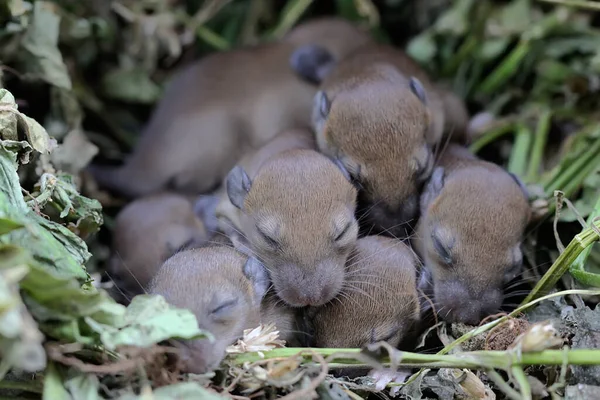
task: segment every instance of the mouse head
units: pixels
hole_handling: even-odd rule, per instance
[[[163,262],[173,254],[182,248],[201,245],[208,240],[208,234],[202,222],[194,212],[192,203],[182,196],[170,193],[162,193],[139,199],[127,205],[117,216],[113,236],[113,245],[114,253],[110,261],[109,273],[118,277],[122,280],[124,285],[121,289],[133,294],[140,294]]]
[[[358,240],[352,262],[348,264],[347,280],[343,290],[336,300],[316,309],[312,321],[312,331],[316,347],[327,347],[340,348],[363,347],[371,343],[385,341],[395,347],[409,334],[419,317],[420,310],[416,285],[416,258],[410,248],[399,240],[378,236],[368,236]]]
[[[433,163],[432,150],[425,140],[430,121],[425,90],[416,78],[406,79],[393,68],[385,65],[378,65],[368,69],[354,78],[336,79],[338,74],[350,74],[342,68],[336,69],[326,80],[314,98],[313,121],[319,147],[325,154],[338,159],[361,186],[360,201],[370,210],[365,216],[365,222],[371,222],[375,227],[399,237],[406,237],[406,225],[414,221],[418,214],[419,190],[431,173]]]
[[[504,296],[503,286],[518,275],[522,268],[521,240],[530,217],[530,207],[521,187],[514,178],[499,167],[486,162],[481,162],[477,165],[451,172],[445,177],[444,167],[436,167],[421,199],[423,212],[418,231],[424,265],[419,286],[433,297],[438,313],[448,321],[477,324],[485,317],[500,311]]]
[[[167,302],[177,307],[189,309],[196,317],[200,328],[209,332],[214,336],[215,342],[210,342],[207,338],[189,341],[176,341],[175,345],[181,350],[181,357],[186,365],[186,371],[194,373],[204,373],[218,366],[225,354],[225,348],[242,335],[244,330],[258,326],[260,322],[260,303],[269,286],[268,275],[263,265],[254,258],[248,258],[235,250],[225,247],[207,247],[180,252],[171,257],[162,265],[150,286],[150,294],[161,294]]]
[[[267,266],[275,289],[280,298],[291,306],[321,305],[332,299],[341,289],[344,279],[344,264],[357,239],[358,225],[354,215],[356,204],[356,190],[349,180],[344,169],[316,151],[308,150],[293,150],[280,153],[269,160],[259,170],[252,181],[241,166],[234,167],[227,179],[227,191],[231,203],[241,210],[240,223],[241,229],[249,244],[251,251]]]
[[[314,18],[306,22],[299,24],[290,31],[282,40],[296,45],[302,51],[294,56],[294,60],[301,63],[312,57],[317,57],[326,54],[326,58],[320,59],[319,65],[325,61],[330,61],[340,59],[349,54],[354,50],[364,45],[373,41],[367,29],[359,26],[343,18],[335,17],[323,17],[319,18]],[[308,54],[307,52],[317,51],[320,54]],[[301,65],[293,62],[292,65]]]

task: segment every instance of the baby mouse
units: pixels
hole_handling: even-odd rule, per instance
[[[416,327],[420,314],[420,309],[417,291],[417,258],[411,249],[400,240],[379,236],[367,236],[357,240],[355,249],[347,263],[347,276],[342,290],[335,299],[320,307],[312,308],[308,312],[312,314],[312,322],[313,346],[332,348],[361,348],[371,343],[385,341],[395,348],[411,334]]]
[[[445,128],[451,129],[445,111],[445,102],[451,94],[440,94],[417,64],[401,51],[385,45],[369,44],[363,46],[345,58],[327,68],[322,77],[320,89],[314,98],[312,118],[319,149],[329,156],[340,161],[362,188],[359,194],[359,204],[363,231],[375,234],[385,234],[400,238],[408,237],[418,218],[419,204],[419,191],[431,173],[433,162],[431,146],[439,141]],[[294,55],[297,59],[312,58],[311,46],[303,46]],[[454,101],[449,104],[454,110],[461,101]],[[310,75],[296,67],[297,72],[302,76]]]
[[[521,241],[531,215],[526,189],[516,176],[508,173],[498,165],[478,159],[465,148],[451,143],[442,154],[438,164],[424,190],[421,200],[422,214],[414,240],[414,246],[424,263],[419,284],[420,288],[432,298],[439,316],[450,322],[459,322],[476,325],[486,316],[499,312],[503,301],[503,286],[521,273],[522,263]]]
[[[183,196],[173,193],[164,192],[135,200],[123,208],[116,218],[112,244],[112,255],[107,269],[110,276],[118,281],[117,286],[126,296],[141,294],[162,263],[174,253],[184,247],[201,245],[207,241],[209,237],[202,221],[194,212],[192,201]]]
[[[261,323],[272,323],[284,325],[290,318],[290,311],[280,308],[270,296],[265,297],[269,284],[268,275],[262,264],[254,258],[249,258],[233,249],[223,246],[213,246],[182,251],[169,258],[160,268],[150,284],[149,293],[162,295],[167,302],[177,307],[189,309],[196,317],[200,328],[211,333],[216,340],[212,343],[206,339],[173,342],[180,350],[187,372],[201,374],[216,368],[224,357],[226,348],[242,336],[244,330],[257,327]],[[288,332],[280,329],[280,338],[287,339]],[[265,310],[263,314],[261,307]]]
[[[309,127],[312,101],[317,88],[314,84],[297,76],[287,65],[294,48],[309,43],[317,43],[327,49],[332,58],[340,58],[371,38],[367,32],[340,18],[320,18],[298,25],[280,41],[213,53],[179,70],[168,84],[149,122],[128,159],[121,167],[91,166],[90,171],[100,186],[126,197],[135,198],[168,188],[181,193],[204,194],[216,188],[221,181],[245,152],[259,147],[284,129]]]
[[[220,207],[220,219],[227,218],[233,227],[228,233],[238,248],[248,252],[262,261],[268,270],[276,293],[283,301],[292,306],[321,305],[331,300],[342,287],[345,274],[344,264],[356,241],[358,229],[355,213],[357,191],[350,181],[346,170],[318,152],[307,148],[305,144],[299,143],[284,151],[265,152],[271,155],[264,158],[265,153],[259,152],[257,156],[258,162],[248,161],[249,170],[240,165],[235,166],[228,175],[226,183],[227,196],[231,207],[237,209],[238,213],[229,213],[232,217],[223,216],[227,207]],[[280,150],[279,144],[270,143],[271,147]]]
[[[316,145],[313,134],[309,129],[289,129],[278,134],[263,146],[253,152],[247,153],[237,164],[250,174],[255,174],[262,165],[272,157],[287,150],[300,149],[316,150]],[[217,223],[217,229],[224,233],[232,242],[238,250],[246,248],[245,238],[240,235],[241,226],[240,217],[242,210],[234,206],[229,199],[227,192],[227,176],[218,192],[218,200],[215,212]]]

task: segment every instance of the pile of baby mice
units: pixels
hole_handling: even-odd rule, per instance
[[[433,309],[440,320],[473,324],[500,311],[505,295],[503,287],[522,272],[521,240],[531,215],[524,184],[499,166],[475,157],[465,146],[469,139],[469,115],[461,99],[430,78],[403,50],[376,42],[367,31],[343,19],[326,17],[302,22],[280,40],[211,54],[175,73],[132,154],[121,167],[93,165],[89,170],[100,186],[132,200],[117,217],[112,258],[108,271],[129,296],[143,292],[162,295],[170,304],[193,311],[201,328],[213,334],[216,340],[176,341],[188,371],[199,373],[218,367],[227,347],[241,337],[244,330],[273,322],[288,346],[348,348],[383,341],[397,347],[423,330],[423,315]]]

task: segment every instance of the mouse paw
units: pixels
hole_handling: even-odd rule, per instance
[[[368,376],[374,379],[375,385],[376,390],[381,391],[385,389],[387,385],[392,382],[397,383],[402,383],[411,375],[411,371],[408,369],[402,369],[396,370],[385,368],[386,369],[374,370],[371,371]],[[400,386],[395,386],[390,389],[390,395],[394,396],[400,391]]]

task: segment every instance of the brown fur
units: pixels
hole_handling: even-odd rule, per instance
[[[209,239],[202,221],[194,214],[192,202],[182,196],[172,193],[160,193],[134,201],[121,210],[116,219],[113,235],[113,251],[108,272],[116,279],[120,281],[118,285],[120,289],[130,295],[143,293],[144,289],[163,262],[182,246],[193,245],[200,245]]]
[[[248,257],[226,246],[214,246],[180,252],[168,259],[160,269],[150,285],[150,294],[161,294],[169,303],[177,307],[189,309],[196,317],[200,328],[210,332],[216,340],[212,343],[205,339],[194,340],[185,342],[175,342],[182,352],[182,358],[186,365],[188,372],[203,373],[215,368],[224,357],[226,347],[242,336],[244,330],[255,328],[261,323],[275,323],[280,331],[280,337],[286,340],[293,340],[289,322],[290,310],[274,300],[272,296],[263,297],[268,285],[263,282],[257,284],[255,275],[250,274],[244,270]]]
[[[261,163],[249,163],[257,168],[248,172],[248,179],[252,181],[251,186],[239,201],[241,211],[237,216],[236,227],[229,232],[237,248],[244,248],[264,262],[270,273],[276,293],[287,303],[293,306],[316,305],[323,304],[333,298],[343,284],[345,261],[356,240],[358,226],[354,216],[356,197],[356,190],[336,165],[324,156],[313,150],[301,147],[274,153]],[[238,166],[229,174],[229,180]]]
[[[342,161],[351,173],[363,186],[360,196],[365,209],[364,223],[374,227],[373,233],[387,232],[393,236],[404,237],[410,233],[409,226],[415,223],[418,215],[418,193],[421,185],[431,172],[432,161],[430,145],[439,142],[449,120],[445,113],[446,106],[456,109],[462,103],[447,92],[435,88],[421,68],[403,52],[388,46],[371,44],[362,47],[338,63],[324,79],[320,88],[330,103],[329,112],[324,115],[318,94],[315,98],[313,113],[313,124],[317,133],[317,141],[321,151]],[[424,102],[411,86],[410,77],[418,78],[427,96]]]
[[[316,149],[316,145],[313,134],[310,130],[304,129],[292,129],[281,132],[259,149],[253,152],[247,154],[237,163],[251,176],[255,176],[261,166],[273,156],[287,150],[298,149]],[[226,189],[226,178],[219,192],[220,198],[216,208],[217,224],[218,228],[223,232],[228,232],[230,237],[235,242],[236,248],[242,244],[236,241],[237,237],[231,229],[240,231],[241,227],[240,219],[241,211],[231,204]]]
[[[312,99],[317,87],[298,77],[289,67],[289,58],[296,46],[315,42],[327,48],[334,54],[341,57],[370,39],[367,33],[339,18],[321,18],[299,25],[281,41],[212,54],[182,69],[173,77],[133,152],[122,167],[116,168],[95,166],[89,169],[101,186],[114,190],[125,196],[137,197],[157,191],[169,186],[181,192],[205,193],[216,187],[243,154],[249,150],[258,148],[284,129],[309,127]]]
[[[457,145],[450,145],[442,155],[438,165],[442,168],[434,173],[423,195],[422,215],[414,245],[425,262],[420,285],[432,294],[441,317],[453,321],[475,324],[485,317],[499,311],[503,298],[503,285],[519,274],[522,263],[520,246],[523,234],[530,218],[530,209],[527,199],[519,185],[507,172],[497,165],[478,159],[466,149]],[[438,175],[442,170],[444,174],[443,182]],[[434,244],[437,239],[444,250]],[[445,259],[444,251],[448,253],[449,261]]]
[[[348,263],[347,280],[344,290],[337,298],[322,307],[316,309],[313,320],[314,342],[317,347],[347,348],[362,347],[370,343],[384,340],[393,346],[397,346],[415,326],[419,318],[419,304],[416,286],[417,260],[411,249],[399,240],[377,236],[368,236],[357,240],[355,253]]]

